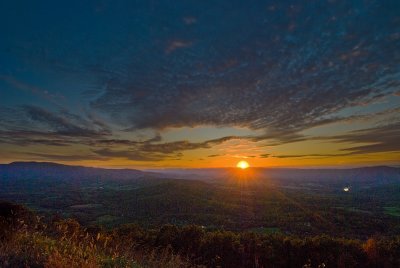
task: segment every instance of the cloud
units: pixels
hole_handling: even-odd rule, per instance
[[[346,153],[340,154],[341,153],[337,154],[300,154],[294,155],[296,154],[290,155],[273,155],[274,158],[315,158],[320,159],[318,158],[336,157],[341,156],[350,155],[350,153]]]
[[[177,141],[173,142],[161,143],[154,143],[152,139],[142,142],[132,142],[130,147],[125,149],[121,149],[115,150],[108,148],[104,148],[92,151],[95,153],[102,156],[123,158],[131,160],[140,161],[158,161],[168,159],[176,159],[182,156],[183,151],[199,149],[203,149],[210,148],[213,146],[224,143],[224,142],[235,139],[240,139],[240,137],[234,136],[227,136],[221,138],[209,140],[202,142]]]
[[[165,51],[167,55],[168,54],[169,54],[180,48],[184,48],[189,47],[192,45],[192,42],[188,41],[178,40],[174,40],[170,42],[169,43]]]
[[[28,123],[29,131],[30,131],[34,128],[45,128],[44,133],[50,133],[62,136],[85,137],[105,136],[110,134],[110,129],[106,127],[106,125],[95,120],[93,118],[85,119],[81,116],[70,113],[67,111],[53,112],[37,106],[29,105],[24,105],[18,113],[19,120],[24,120]],[[13,126],[22,129],[27,126],[21,123]],[[23,115],[20,114],[22,110]],[[41,131],[35,131],[38,133]]]
[[[354,144],[351,146],[341,149],[339,153],[325,154],[310,154],[276,155],[271,155],[272,157],[279,158],[321,158],[367,154],[374,153],[396,152],[400,152],[400,142],[398,137],[400,137],[400,122],[396,122],[365,129],[351,131],[345,134],[320,137],[313,137],[314,140],[332,141],[336,143]],[[386,114],[385,111],[379,114]],[[364,116],[360,117],[364,119]]]
[[[155,144],[150,142],[145,142],[138,147],[139,151],[150,152],[155,152],[159,153],[168,154],[178,152],[185,150],[203,149],[207,148],[211,148],[211,147],[233,139],[241,139],[237,136],[227,136],[221,138],[209,140],[202,142],[177,141],[176,142],[160,143]]]
[[[57,105],[65,99],[66,98],[62,95],[58,94],[53,94],[46,90],[19,80],[12,76],[6,75],[0,75],[0,80],[4,81],[14,88],[17,89],[24,91],[29,92],[42,98],[52,103]]]
[[[370,104],[394,93],[400,76],[399,56],[395,49],[400,40],[387,38],[398,31],[390,19],[391,15],[382,16],[388,12],[379,2],[360,10],[357,16],[348,16],[348,12],[354,8],[350,4],[336,5],[326,3],[326,8],[315,16],[315,10],[310,6],[304,6],[294,19],[288,14],[282,15],[279,10],[293,10],[284,4],[266,16],[266,6],[251,8],[246,6],[232,7],[232,13],[218,12],[218,7],[212,7],[213,12],[222,16],[221,22],[206,16],[191,30],[178,28],[167,32],[179,38],[161,35],[160,40],[169,43],[166,51],[169,56],[160,57],[151,49],[127,65],[124,73],[117,72],[108,75],[108,79],[98,86],[106,90],[90,104],[92,108],[110,115],[122,125],[127,125],[132,130],[149,128],[161,131],[170,127],[215,126],[233,126],[265,131],[265,136],[284,143],[302,140],[301,131],[338,120],[331,117],[346,108]],[[184,40],[196,40],[196,46],[179,53],[171,53],[180,48],[187,47],[193,43]],[[288,25],[297,25],[289,31]],[[329,20],[333,16],[343,19]],[[314,19],[311,24],[310,13]]]
[[[94,150],[93,151],[93,152],[100,156],[111,158],[122,158],[135,161],[158,161],[167,159],[169,156],[164,154],[151,152],[151,153],[147,152],[143,152],[135,150],[115,150],[107,148],[102,149]]]
[[[292,143],[297,142],[309,140],[310,138],[302,134],[294,133],[293,130],[289,131],[290,130],[279,129],[281,130],[275,130],[271,131],[270,129],[269,133],[262,135],[249,136],[245,138],[251,141],[256,142],[268,140],[267,144],[269,145],[267,146],[276,146],[284,144]]]
[[[181,157],[183,151],[199,149],[206,149],[233,139],[240,139],[243,137],[233,136],[227,136],[202,142],[192,142],[185,140],[170,142],[162,142],[162,136],[158,133],[153,137],[143,140],[119,139],[112,132],[108,125],[97,119],[92,114],[85,117],[74,114],[67,111],[53,112],[37,106],[26,105],[18,109],[3,109],[2,114],[7,120],[0,123],[0,143],[14,144],[20,146],[39,145],[64,147],[74,145],[87,145],[92,150],[94,154],[80,157],[66,154],[64,159],[62,155],[54,155],[54,159],[64,161],[78,159],[102,159],[106,157],[117,157],[140,161],[158,161],[164,159],[175,159]],[[52,154],[39,153],[34,154],[30,153],[28,154],[44,158],[52,158]]]
[[[112,133],[111,129],[106,124],[92,116],[86,117],[77,115],[64,110],[54,112],[37,106],[29,105],[25,105],[18,108],[5,108],[0,110],[0,117],[2,120],[0,123],[0,142],[22,146],[35,144],[51,146],[67,146],[73,144],[92,144],[96,139],[101,143],[108,143],[106,137],[110,137]],[[122,144],[124,141],[120,141]]]
[[[185,140],[170,142],[162,142],[162,136],[158,133],[153,137],[143,140],[120,139],[115,136],[107,125],[91,116],[86,118],[64,111],[62,113],[54,112],[35,106],[24,106],[19,109],[4,109],[3,115],[7,114],[8,120],[0,123],[0,143],[17,145],[19,146],[40,145],[64,147],[74,145],[85,145],[89,147],[94,154],[85,156],[73,155],[66,154],[65,156],[42,153],[27,153],[32,156],[51,159],[63,161],[74,161],[79,159],[94,160],[100,160],[109,157],[116,157],[139,161],[157,161],[165,159],[176,159],[182,156],[183,151],[199,149],[206,149],[233,139],[241,139],[244,137],[232,136],[227,136],[202,142],[192,142]]]
[[[195,24],[197,21],[196,17],[190,16],[186,16],[188,17],[184,17],[183,20],[185,24],[190,25]]]
[[[70,155],[68,153],[64,155],[57,155],[42,153],[27,153],[30,155],[37,157],[50,159],[64,161],[93,160],[102,160],[115,157],[138,161],[159,161],[169,159],[178,159],[182,156],[182,152],[190,150],[211,148],[226,141],[239,138],[241,137],[231,136],[195,143],[187,141],[180,141],[160,143],[158,136],[144,141],[140,141],[121,139],[100,139],[96,137],[80,136],[80,135],[66,139],[65,136],[55,133],[38,132],[28,131],[0,131],[0,143],[12,144],[20,146],[39,145],[64,147],[74,145],[85,145],[89,146],[94,154]]]
[[[400,122],[395,123],[389,124],[366,129],[353,131],[347,134],[342,135],[338,135],[333,137],[333,141],[340,142],[357,144],[361,143],[366,145],[353,146],[342,150],[350,153],[348,154],[363,154],[370,153],[393,152],[400,152]]]
[[[97,155],[89,154],[86,153],[77,155],[71,154],[56,154],[36,153],[27,153],[25,154],[34,157],[34,159],[38,159],[42,160],[44,159],[54,161],[73,161],[94,160],[98,160],[103,161],[108,160],[106,159],[108,158]]]

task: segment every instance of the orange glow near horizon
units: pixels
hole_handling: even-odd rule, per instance
[[[21,148],[19,154],[11,152],[7,146],[3,146],[0,154],[1,158],[0,162],[5,164],[16,161],[23,161],[56,162],[61,164],[116,169],[124,168],[135,169],[201,168],[235,168],[239,171],[245,171],[247,174],[256,167],[263,168],[345,168],[367,166],[382,165],[399,166],[400,153],[396,152],[390,153],[372,153],[360,155],[351,155],[345,156],[339,155],[335,156],[336,151],[334,146],[328,147],[326,143],[322,148],[327,150],[322,152],[332,156],[324,157],[301,155],[307,153],[307,149],[302,147],[296,148],[292,150],[285,145],[285,147],[268,148],[268,151],[257,144],[252,144],[237,142],[240,145],[247,145],[247,147],[238,149],[233,147],[236,145],[228,142],[217,146],[215,149],[198,149],[185,151],[180,159],[165,159],[158,161],[140,161],[132,160],[120,157],[113,157],[102,159],[78,159],[60,158],[65,154],[66,156],[70,155],[85,154],[84,148],[78,148],[76,153],[73,147],[65,152],[58,151],[58,147],[54,149],[48,154],[58,156],[54,159],[37,157],[33,155],[22,155],[23,151],[28,147]],[[236,168],[240,160],[250,161],[250,167],[246,169]],[[321,147],[320,143],[315,144],[308,142],[306,147],[309,148],[310,154],[315,154],[319,151],[310,151],[314,148]],[[36,151],[45,151],[46,147],[42,146],[30,146],[29,149]],[[278,157],[281,155],[300,155],[297,157]],[[265,153],[269,153],[269,156],[259,156]],[[300,146],[300,144],[292,144],[291,146]],[[343,150],[346,146],[338,148]]]

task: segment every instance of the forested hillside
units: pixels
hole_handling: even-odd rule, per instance
[[[4,202],[0,204],[0,267],[206,267],[366,267],[400,267],[400,236],[384,237],[372,237],[367,240],[360,240],[344,238],[336,238],[324,235],[301,238],[292,235],[274,234],[259,234],[251,232],[209,231],[200,226],[191,225],[180,227],[172,225],[164,225],[158,228],[145,229],[135,225],[126,225],[107,230],[100,228],[87,228],[72,219],[48,218],[41,218],[19,205]]]
[[[293,234],[304,236],[325,234],[363,239],[376,235],[400,235],[400,184],[397,177],[397,169],[381,168],[358,170],[344,170],[341,174],[349,173],[355,175],[348,177],[322,179],[313,178],[314,171],[307,172],[312,178],[304,177],[292,178],[294,172],[285,170],[274,174],[280,178],[256,175],[243,178],[238,174],[224,170],[225,179],[216,180],[191,180],[167,178],[160,174],[129,170],[108,170],[48,164],[19,163],[0,167],[0,199],[7,200],[23,204],[45,216],[58,215],[65,218],[73,218],[85,226],[100,225],[108,228],[131,223],[135,223],[145,228],[156,227],[165,224],[173,224],[179,226],[191,224],[201,225],[210,230],[219,229],[235,231],[251,231],[261,233],[271,233]],[[371,172],[368,178],[369,183],[361,184],[366,181],[359,174]],[[349,187],[347,193],[343,187]],[[346,180],[353,182],[347,185]],[[333,174],[329,170],[325,174]],[[119,181],[118,176],[124,178]]]

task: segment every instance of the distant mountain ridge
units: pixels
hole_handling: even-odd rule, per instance
[[[31,179],[40,178],[53,178],[74,180],[77,179],[105,179],[118,180],[136,179],[147,176],[153,177],[157,174],[133,169],[110,169],[78,166],[66,165],[50,162],[13,162],[9,164],[0,164],[0,178],[4,179],[9,178],[7,179],[33,178]]]
[[[85,179],[110,180],[127,180],[147,177],[156,178],[173,178],[201,180],[211,182],[222,182],[234,176],[238,170],[234,168],[194,169],[186,169],[142,171],[134,169],[112,169],[78,166],[67,165],[51,162],[14,162],[7,164],[0,164],[0,179],[56,178],[60,179],[79,180]],[[313,182],[317,183],[330,181],[341,183],[345,182],[350,183],[385,184],[393,182],[400,182],[400,168],[385,166],[374,166],[370,167],[365,167],[341,169],[307,169],[277,168],[252,168],[249,173],[253,178],[262,179],[271,179],[282,182]]]
[[[266,180],[273,181],[278,184],[319,183],[326,184],[353,185],[357,184],[373,185],[378,185],[394,183],[400,183],[400,168],[396,167],[382,166],[374,166],[370,167],[345,168],[335,169],[315,169],[293,168],[251,168],[247,174],[251,179]],[[220,169],[217,168],[213,169],[181,169],[161,171],[172,177],[181,178],[189,178],[199,180],[203,180],[211,182],[223,182],[232,177],[237,176],[238,172],[238,168],[230,168]],[[244,174],[248,171],[244,171]]]

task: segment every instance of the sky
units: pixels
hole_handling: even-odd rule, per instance
[[[0,163],[16,161],[49,161],[69,164],[116,168],[177,168],[230,167],[242,159],[257,167],[338,167],[400,164],[400,4],[399,0],[329,1],[237,1],[231,0],[209,1],[150,0],[140,1],[0,1]]]

